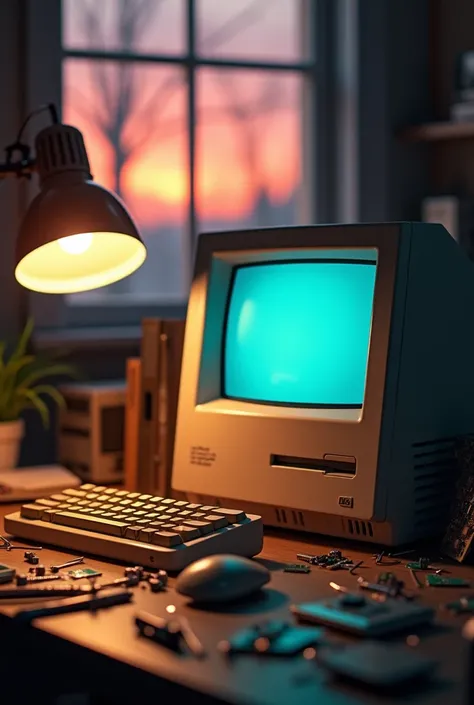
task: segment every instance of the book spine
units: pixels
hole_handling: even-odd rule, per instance
[[[125,488],[130,491],[135,491],[137,488],[138,466],[139,458],[139,435],[141,416],[141,362],[140,358],[128,358],[126,365],[126,394],[125,417],[124,462]]]
[[[160,364],[162,321],[158,319],[143,319],[142,324],[141,357],[141,406],[139,440],[139,459],[137,479],[137,490],[147,494],[156,492],[157,472],[156,468],[159,462],[158,443],[159,388],[160,374]]]

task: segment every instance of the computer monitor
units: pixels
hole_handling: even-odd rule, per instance
[[[243,507],[262,516],[267,524],[393,545],[441,532],[456,477],[454,454],[457,437],[474,432],[474,265],[441,225],[420,223],[398,223],[274,228],[249,231],[205,234],[200,237],[187,317],[172,479],[172,487],[204,503]]]

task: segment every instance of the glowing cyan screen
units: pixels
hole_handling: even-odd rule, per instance
[[[266,263],[236,267],[231,290],[224,338],[223,393],[227,397],[251,401],[291,405],[346,406],[362,406],[364,398],[376,272],[376,262],[358,261],[313,260],[309,261]]]

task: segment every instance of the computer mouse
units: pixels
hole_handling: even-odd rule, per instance
[[[260,564],[247,558],[229,554],[219,554],[200,559],[186,567],[177,578],[176,589],[179,593],[191,597],[195,602],[204,603],[221,603],[233,601],[246,597],[262,588],[270,579],[270,571]]]

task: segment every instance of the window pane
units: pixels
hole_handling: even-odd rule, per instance
[[[67,59],[64,66],[63,109],[65,121],[75,125],[83,131],[94,176],[98,182],[121,195],[138,223],[148,250],[147,260],[135,274],[109,287],[92,292],[71,296],[69,301],[83,303],[91,300],[103,303],[111,299],[134,303],[145,300],[160,303],[168,303],[187,297],[189,274],[189,254],[187,230],[188,181],[186,119],[186,86],[182,68],[157,64],[139,64],[81,59]]]
[[[240,227],[294,224],[303,220],[300,207],[300,188],[301,176],[303,79],[299,75],[273,71],[210,69],[201,69],[198,76],[197,199],[201,231]]]
[[[99,50],[119,51],[126,53],[183,53],[185,45],[185,7],[184,0],[63,0],[63,44],[66,49]]]
[[[309,25],[303,21],[309,4],[304,0],[237,0],[197,0],[197,15],[198,33],[197,44],[199,53],[209,57],[223,57],[283,61],[300,60],[305,53],[305,46],[303,27]]]

